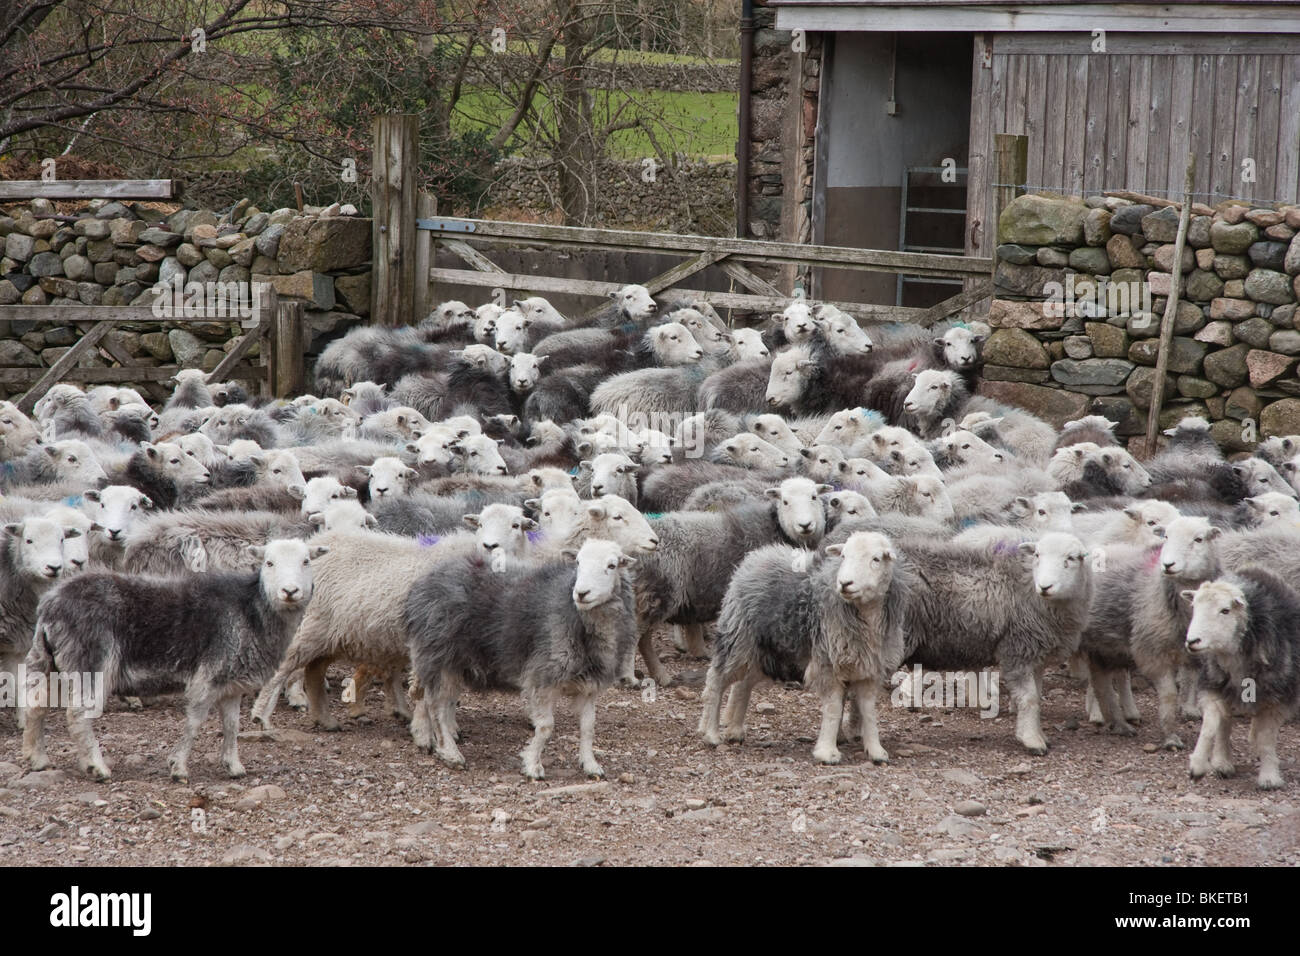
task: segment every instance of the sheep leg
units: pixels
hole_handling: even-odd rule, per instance
[[[45,725],[48,709],[48,695],[42,690],[48,686],[45,682],[48,671],[47,658],[31,665],[27,673],[27,685],[19,689],[20,716],[23,734],[22,755],[29,763],[33,771],[46,769],[50,764],[46,749]],[[28,687],[36,692],[29,694]],[[18,674],[17,667],[11,673]],[[31,706],[26,706],[29,699]]]
[[[578,696],[575,701],[579,716],[579,761],[581,769],[590,777],[604,778],[604,770],[594,756],[594,733],[596,717],[596,694],[592,693]]]
[[[354,700],[347,706],[347,713],[350,718],[356,719],[365,715],[365,702],[366,692],[372,675],[367,665],[363,661],[354,668],[353,681]]]
[[[1197,702],[1198,682],[1197,671],[1190,666],[1184,665],[1179,667],[1177,674],[1177,681],[1179,688],[1179,701],[1178,706],[1180,718],[1194,720],[1201,718],[1201,712]]]
[[[1257,788],[1266,790],[1281,789],[1284,784],[1280,769],[1277,747],[1277,740],[1280,727],[1284,720],[1284,715],[1279,707],[1260,708],[1251,723],[1251,736],[1258,753],[1260,762],[1257,780]]]
[[[1023,665],[1007,672],[1006,676],[1017,706],[1015,735],[1025,748],[1036,755],[1045,755],[1049,747],[1041,732],[1040,703],[1040,683],[1036,678],[1035,668],[1031,665]]]
[[[825,764],[837,764],[842,760],[842,756],[836,745],[836,738],[843,712],[844,685],[837,682],[834,686],[829,688],[823,693],[821,702],[822,720],[818,740],[813,751],[814,762]]]
[[[751,668],[739,681],[733,684],[727,701],[725,739],[728,743],[742,743],[745,737],[745,720],[752,691],[761,675]]]
[[[647,675],[660,687],[666,686],[670,681],[670,677],[664,669],[657,653],[654,643],[653,628],[647,628],[642,631],[638,641],[638,649],[646,666]]]
[[[857,681],[852,686],[852,699],[856,701],[859,714],[859,724],[864,750],[872,761],[877,764],[889,762],[889,754],[880,742],[877,709],[880,692],[882,688],[879,682],[871,680]]]
[[[845,698],[841,723],[837,743],[842,742],[850,744],[861,739],[861,707],[854,691],[857,685],[855,684],[850,686]]]
[[[1087,716],[1089,722],[1096,725],[1105,726],[1107,722],[1098,700],[1098,697],[1094,689],[1096,681],[1089,679],[1085,694],[1085,708]]]
[[[172,781],[181,783],[188,782],[187,762],[194,742],[215,701],[213,689],[205,684],[203,687],[193,687],[187,691],[187,702],[185,723],[181,738],[169,762]]]
[[[1178,718],[1178,692],[1174,672],[1170,670],[1165,670],[1155,676],[1153,680],[1157,691],[1161,730],[1164,735],[1162,745],[1165,749],[1178,750],[1184,749],[1184,744],[1177,730]]]
[[[309,699],[303,684],[303,678],[301,674],[295,674],[290,680],[285,692],[286,702],[293,708],[301,711],[309,706]]]
[[[1126,669],[1118,672],[1118,693],[1123,717],[1131,724],[1141,723],[1141,713],[1133,696],[1131,678],[1131,672]]]
[[[221,758],[224,767],[232,778],[239,778],[246,775],[246,771],[238,757],[237,744],[239,726],[241,694],[235,693],[219,701],[223,737]]]
[[[79,769],[101,781],[109,781],[111,774],[105,762],[97,740],[94,735],[93,728],[84,708],[71,704],[67,708],[67,719],[69,734],[73,740],[77,751]]]
[[[554,706],[553,693],[549,690],[532,690],[524,692],[526,703],[534,729],[534,735],[522,753],[524,775],[530,779],[537,780],[544,779],[544,769],[541,762],[542,751],[552,735],[554,726]]]
[[[385,693],[388,697],[390,714],[401,721],[406,722],[412,719],[412,711],[408,701],[404,680],[400,672],[394,672],[387,677]]]
[[[309,715],[317,726],[326,731],[337,731],[341,729],[341,723],[330,714],[326,692],[325,677],[328,666],[331,662],[331,658],[318,658],[307,663],[303,669],[305,690],[307,695]]]
[[[1194,779],[1199,779],[1212,770],[1220,776],[1232,776],[1234,769],[1230,760],[1223,761],[1221,751],[1229,750],[1217,740],[1221,734],[1227,739],[1227,708],[1217,696],[1205,695],[1203,699],[1201,730],[1189,761],[1189,775]]]
[[[431,753],[436,749],[435,739],[436,731],[436,717],[433,710],[431,697],[423,696],[415,702],[414,711],[410,727],[411,736],[418,749]]]
[[[1095,703],[1100,713],[1099,723],[1107,730],[1112,733],[1125,736],[1134,736],[1137,732],[1123,717],[1121,703],[1114,686],[1115,672],[1104,669],[1097,663],[1089,659],[1088,665],[1090,672],[1090,689],[1095,689]]]
[[[719,729],[722,692],[732,681],[731,675],[723,673],[723,661],[715,660],[708,670],[703,690],[701,694],[702,710],[697,732],[702,734],[705,742],[712,746],[718,746],[721,742]]]
[[[679,644],[679,649],[684,650],[688,655],[697,659],[708,659],[709,653],[705,643],[702,624],[697,622],[683,625],[680,629],[685,639],[685,645],[683,649]]]
[[[465,767],[465,760],[458,748],[454,714],[460,686],[446,675],[440,675],[435,687],[427,688],[425,696],[426,704],[436,717],[437,727],[435,738],[437,756],[450,766],[459,769]]]

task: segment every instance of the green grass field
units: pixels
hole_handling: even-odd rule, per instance
[[[642,90],[628,92],[593,90],[592,95],[598,122],[620,109],[629,97],[646,114],[657,142],[667,151],[679,151],[694,159],[726,160],[733,157],[737,132],[737,94]],[[498,100],[490,90],[471,90],[464,93],[453,119],[453,128],[457,133],[478,129],[495,131],[506,118],[511,105]],[[633,159],[656,155],[646,131],[639,128],[615,132],[610,139],[610,153],[614,158]],[[553,115],[546,100],[539,96],[536,106],[548,129],[554,130]],[[513,151],[520,143],[512,142],[507,147]],[[521,129],[516,138],[526,135]]]

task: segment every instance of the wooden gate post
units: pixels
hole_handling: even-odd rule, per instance
[[[1028,136],[1024,135],[996,134],[994,152],[994,182],[1001,185],[993,186],[992,235],[989,249],[996,270],[996,247],[999,242],[998,231],[1001,214],[1014,198],[1025,193],[1023,186],[1027,179]]]
[[[372,269],[371,324],[392,326],[411,325],[416,320],[414,290],[416,257],[416,214],[418,143],[418,117],[409,113],[377,116],[372,126]]]
[[[423,320],[428,314],[432,306],[430,279],[430,269],[433,263],[433,239],[430,230],[417,229],[415,233],[414,304],[414,313],[417,322]],[[434,218],[437,214],[437,198],[425,191],[420,191],[417,198],[416,211],[417,219]]]
[[[278,302],[276,314],[274,354],[274,397],[279,398],[289,398],[302,394],[305,390],[304,356],[305,346],[305,304],[301,301],[286,301]]]

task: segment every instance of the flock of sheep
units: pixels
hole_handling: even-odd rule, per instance
[[[475,308],[447,301],[416,328],[360,327],[330,345],[317,362],[315,395],[271,402],[183,370],[165,407],[156,412],[131,388],[55,386],[36,403],[33,419],[0,402],[0,671],[26,681],[18,713],[23,755],[35,770],[48,765],[44,726],[54,674],[103,674],[108,694],[137,698],[184,690],[185,727],[171,761],[172,777],[186,780],[189,750],[213,706],[221,713],[225,770],[243,775],[236,744],[242,698],[253,696],[252,718],[268,728],[283,693],[323,728],[336,730],[325,674],[335,660],[353,667],[343,701],[359,717],[374,682],[419,746],[460,767],[456,705],[464,692],[507,688],[522,693],[535,733],[523,752],[523,773],[538,779],[557,701],[571,697],[579,717],[581,770],[601,776],[594,745],[595,700],[610,687],[669,683],[654,643],[666,624],[683,652],[711,657],[698,729],[708,744],[743,740],[749,695],[760,680],[803,681],[822,701],[814,760],[840,762],[839,742],[858,739],[872,762],[887,761],[876,724],[879,699],[905,666],[965,674],[996,668],[1016,707],[1015,736],[1030,753],[1046,754],[1039,707],[1044,668],[1068,661],[1087,682],[1088,717],[1111,733],[1135,735],[1134,670],[1156,686],[1162,745],[1181,749],[1180,719],[1201,717],[1190,774],[1231,774],[1231,719],[1250,715],[1261,788],[1281,787],[1277,732],[1300,704],[1300,436],[1268,438],[1251,457],[1226,461],[1199,418],[1179,423],[1161,454],[1141,465],[1115,441],[1112,423],[1092,415],[1058,430],[1030,414],[977,395],[981,327],[881,327],[874,343],[849,315],[796,299],[764,330],[729,330],[709,305],[685,299],[670,308],[633,284],[593,317],[571,322],[541,297]],[[108,778],[86,700],[66,700],[68,728],[82,771]]]

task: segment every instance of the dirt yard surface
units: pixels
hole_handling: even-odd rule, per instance
[[[665,662],[681,682],[644,701],[642,692],[614,689],[602,696],[598,710],[597,753],[608,779],[588,782],[576,768],[576,718],[562,711],[544,758],[548,780],[531,783],[520,776],[518,754],[531,731],[515,696],[466,694],[459,714],[468,769],[456,772],[414,749],[406,729],[386,714],[379,689],[370,691],[370,720],[347,721],[339,733],[315,732],[304,715],[280,705],[273,735],[246,732],[240,746],[248,777],[228,780],[217,762],[219,722],[211,718],[191,757],[191,783],[170,783],[166,758],[180,731],[179,698],[163,699],[135,712],[114,701],[96,726],[115,779],[100,785],[78,775],[61,716],[49,719],[52,770],[30,775],[20,768],[12,718],[6,718],[7,762],[0,764],[0,864],[187,865],[256,864],[305,865],[736,865],[1295,865],[1300,863],[1300,736],[1294,724],[1284,727],[1280,748],[1287,789],[1256,791],[1242,721],[1233,728],[1237,778],[1189,781],[1186,753],[1155,751],[1154,694],[1135,687],[1146,722],[1137,738],[1104,737],[1082,719],[1082,688],[1062,671],[1047,675],[1044,727],[1052,748],[1047,757],[1031,757],[1013,738],[1014,715],[982,720],[974,709],[914,711],[886,706],[880,723],[892,763],[878,768],[846,745],[841,766],[815,766],[810,754],[820,715],[814,697],[798,689],[767,684],[754,691],[747,742],[712,750],[695,733],[704,670],[666,647]],[[330,677],[335,709],[343,671],[335,668]],[[1183,737],[1194,743],[1197,725],[1184,724]]]

